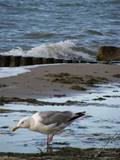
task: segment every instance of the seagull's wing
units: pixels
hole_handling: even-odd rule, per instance
[[[75,114],[69,111],[59,112],[61,111],[49,111],[45,112],[40,112],[39,114],[41,118],[41,123],[45,125],[57,124],[56,125],[58,126],[62,124],[69,123],[70,119],[72,119],[73,118]]]

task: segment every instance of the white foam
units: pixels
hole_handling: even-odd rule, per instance
[[[15,76],[16,76],[23,73],[30,72],[30,70],[23,67],[1,67],[0,70],[0,78],[8,77]]]
[[[16,56],[19,55],[24,56],[41,57],[51,58],[52,56],[52,58],[65,59],[77,59],[81,60],[81,58],[91,60],[93,60],[93,58],[89,57],[91,56],[87,54],[82,52],[73,50],[74,47],[77,47],[77,43],[76,45],[75,41],[69,40],[65,40],[67,41],[61,41],[56,43],[52,43],[42,44],[27,51],[25,51],[21,48],[19,47],[15,49],[13,49],[7,52],[4,52],[0,53],[0,54],[5,55],[12,55]]]
[[[10,77],[19,75],[20,74],[27,73],[25,72],[30,72],[31,70],[29,69],[34,68],[35,68],[39,66],[43,67],[51,65],[57,66],[55,65],[62,65],[60,64],[43,64],[41,65],[35,65],[27,66],[13,67],[0,67],[0,78]]]

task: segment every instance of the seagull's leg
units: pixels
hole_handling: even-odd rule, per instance
[[[47,147],[49,144],[49,133],[47,136]]]
[[[49,136],[49,141],[52,142],[53,138],[54,135],[52,134],[50,135]]]
[[[50,154],[54,153],[53,152],[52,144],[49,143],[52,141],[54,135],[52,134],[48,134],[47,137],[47,152]]]
[[[48,146],[53,139],[53,136],[55,135],[52,134],[48,134],[47,139],[47,144]]]

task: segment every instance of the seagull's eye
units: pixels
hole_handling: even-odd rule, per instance
[[[24,120],[23,122],[20,123],[23,124],[24,124]]]

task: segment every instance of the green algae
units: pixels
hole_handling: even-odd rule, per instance
[[[72,89],[80,91],[86,91],[87,89],[83,87],[82,87],[79,85],[75,85],[71,86],[71,90]]]
[[[71,75],[68,73],[60,73],[56,74],[47,74],[46,76],[51,78],[51,82],[62,83],[62,84],[66,84],[71,85],[69,84],[73,85],[70,87],[73,89],[78,90],[82,90],[82,88],[83,88],[85,87],[81,87],[80,84],[81,84],[89,86],[94,86],[94,84],[100,83],[104,83],[108,81],[105,77],[95,77],[90,75],[86,75],[84,78],[80,76],[75,75]],[[76,87],[72,87],[73,86],[78,86]]]
[[[117,74],[113,75],[113,77],[118,78],[120,78],[120,74]]]
[[[78,105],[82,103],[82,104],[85,102],[81,101],[71,101],[69,100],[65,102],[51,102],[41,101],[34,99],[25,99],[13,97],[14,98],[10,97],[0,97],[0,105],[2,105],[10,103],[26,103],[30,105],[30,104],[42,106],[47,105],[55,106],[53,105],[62,106],[66,105],[69,106],[74,104]],[[16,110],[1,109],[1,112],[11,112],[16,111]],[[23,111],[24,113],[24,110],[21,110],[21,113]]]
[[[98,97],[93,99],[95,101],[102,101],[106,100],[106,99],[102,97]]]

